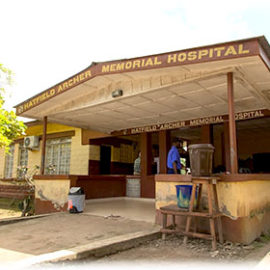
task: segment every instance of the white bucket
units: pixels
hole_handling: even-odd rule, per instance
[[[140,197],[140,179],[138,178],[128,178],[126,184],[126,196],[129,197],[136,197],[136,198]]]

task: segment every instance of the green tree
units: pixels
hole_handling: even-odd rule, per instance
[[[8,69],[2,64],[0,62],[0,148],[5,147],[7,153],[9,149],[9,146],[14,139],[18,137],[24,133],[26,127],[23,122],[18,120],[16,114],[12,111],[7,111],[7,110],[3,108],[4,102],[5,104],[4,95],[5,91],[4,86],[7,85],[11,85],[12,83],[12,71]]]

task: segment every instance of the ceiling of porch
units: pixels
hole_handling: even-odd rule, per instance
[[[66,92],[24,113],[25,118],[34,116],[38,119],[48,116],[49,121],[101,131],[107,133],[117,130],[149,125],[194,119],[204,117],[227,114],[228,110],[227,99],[227,72],[234,72],[234,92],[235,112],[241,112],[260,109],[270,109],[270,72],[258,55],[239,59],[235,59],[173,67],[145,71],[128,72],[120,74],[113,74],[96,77],[91,80],[81,84]],[[112,98],[112,90],[123,89],[123,96],[116,98]]]

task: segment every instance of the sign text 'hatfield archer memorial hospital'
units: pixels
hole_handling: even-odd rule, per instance
[[[201,47],[202,48],[191,49],[157,55],[124,60],[113,61],[109,62],[93,63],[91,66],[75,75],[48,89],[39,94],[16,106],[17,111],[15,112],[19,115],[28,110],[68,90],[73,88],[82,83],[95,78],[97,76],[101,76],[105,74],[113,74],[143,70],[159,68],[196,63],[201,63],[213,61],[243,57],[258,54],[259,50],[257,43],[253,40],[243,42],[237,42],[225,44],[217,46]]]

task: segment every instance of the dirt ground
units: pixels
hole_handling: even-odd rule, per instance
[[[79,269],[93,266],[103,268],[111,268],[115,267],[119,268],[134,267],[132,268],[143,267],[152,268],[168,267],[172,268],[182,266],[188,266],[188,269],[208,269],[214,268],[227,269],[231,268],[236,269],[253,269],[258,263],[270,250],[270,235],[260,237],[250,245],[234,244],[227,241],[222,245],[218,244],[218,251],[211,251],[211,242],[199,239],[189,239],[187,246],[183,246],[183,236],[168,236],[164,242],[162,239],[153,240],[134,248],[114,254],[100,258],[90,258],[74,262],[63,262],[55,264],[46,264],[45,266],[49,268],[66,268]]]
[[[198,239],[190,239],[185,247],[183,244],[183,236],[170,236],[164,241],[160,239],[149,242],[136,248],[132,249],[102,258],[91,260],[94,262],[107,264],[120,261],[125,262],[141,262],[154,263],[167,262],[176,263],[215,264],[224,265],[233,264],[241,266],[250,267],[255,266],[270,250],[270,240],[268,236],[261,237],[261,238],[249,245],[234,244],[230,242],[226,242],[222,245],[218,244],[218,251],[211,251],[211,242],[209,241]]]
[[[0,220],[7,218],[18,217],[22,216],[21,215],[21,213],[22,212],[13,210],[7,209],[0,209]]]
[[[21,216],[21,212],[17,207],[17,201],[15,201],[8,199],[0,198],[0,220],[8,218],[16,217],[20,217]]]

